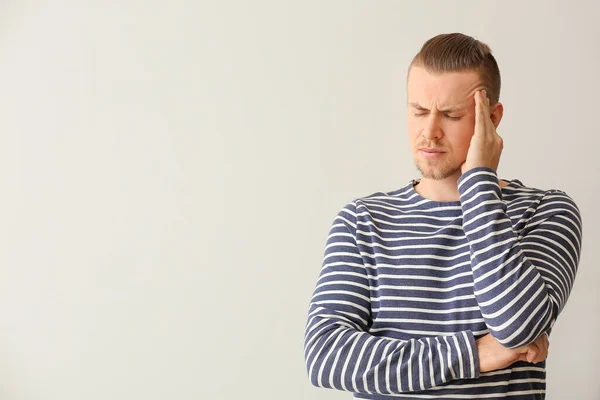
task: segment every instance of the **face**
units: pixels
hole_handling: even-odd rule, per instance
[[[408,112],[407,116],[409,139],[415,163],[423,178],[427,179],[440,180],[452,176],[461,177],[461,164],[465,161],[475,126],[475,101],[473,96],[477,90],[484,88],[477,72],[455,72],[438,75],[431,74],[421,67],[412,66],[410,72],[407,88]],[[441,153],[428,153],[421,150],[425,148],[436,149]]]

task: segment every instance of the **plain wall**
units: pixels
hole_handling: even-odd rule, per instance
[[[309,301],[320,269],[327,232],[338,210],[351,199],[376,192],[393,190],[420,176],[413,165],[406,132],[405,81],[408,63],[427,39],[440,33],[464,32],[490,45],[501,69],[504,117],[498,129],[505,142],[498,172],[502,179],[519,179],[530,187],[563,189],[577,202],[583,217],[583,252],[574,290],[552,333],[547,372],[548,399],[600,400],[599,299],[600,270],[594,257],[600,219],[598,94],[600,90],[600,3],[596,1],[180,1],[4,1],[0,6],[0,204],[0,398],[13,400],[198,399],[351,399],[353,394],[311,387],[303,363],[303,338]]]

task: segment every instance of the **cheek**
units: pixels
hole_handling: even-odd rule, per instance
[[[418,123],[416,123],[410,119],[407,122],[407,131],[409,139],[412,142],[416,141],[420,135],[421,129]]]
[[[415,118],[408,117],[407,122],[407,128],[409,132],[410,135],[414,134],[414,132],[418,130],[418,123],[413,119]]]
[[[457,157],[461,157],[467,153],[473,132],[471,124],[467,121],[461,121],[459,122],[447,123],[444,127],[444,141],[448,147],[452,148],[452,152]]]
[[[455,137],[454,146],[457,152],[463,154],[461,155],[466,155],[470,145],[471,139],[473,135],[474,131],[473,125],[469,123],[464,123],[460,128],[455,131]]]
[[[469,142],[474,132],[474,124],[469,120],[464,120],[466,121],[461,121],[453,127],[454,133],[456,138],[461,141],[465,141]]]

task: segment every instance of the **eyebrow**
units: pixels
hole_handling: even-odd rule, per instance
[[[444,113],[449,113],[462,110],[466,108],[466,106],[460,105],[456,105],[458,106],[454,106],[448,107],[437,111]],[[408,104],[419,110],[429,111],[430,110],[422,106],[415,102],[411,102]]]

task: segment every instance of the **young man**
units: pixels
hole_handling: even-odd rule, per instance
[[[357,399],[539,399],[545,398],[545,361],[548,350],[548,334],[565,304],[573,286],[581,250],[581,218],[578,207],[566,193],[557,189],[541,190],[525,186],[520,180],[500,180],[496,174],[503,145],[496,130],[504,111],[499,99],[500,72],[488,46],[470,37],[459,33],[439,35],[427,41],[410,65],[407,86],[409,142],[421,177],[392,192],[373,194],[350,202],[338,214],[330,230],[322,267],[309,308],[304,343],[305,361],[310,381],[316,386],[352,392]]]

